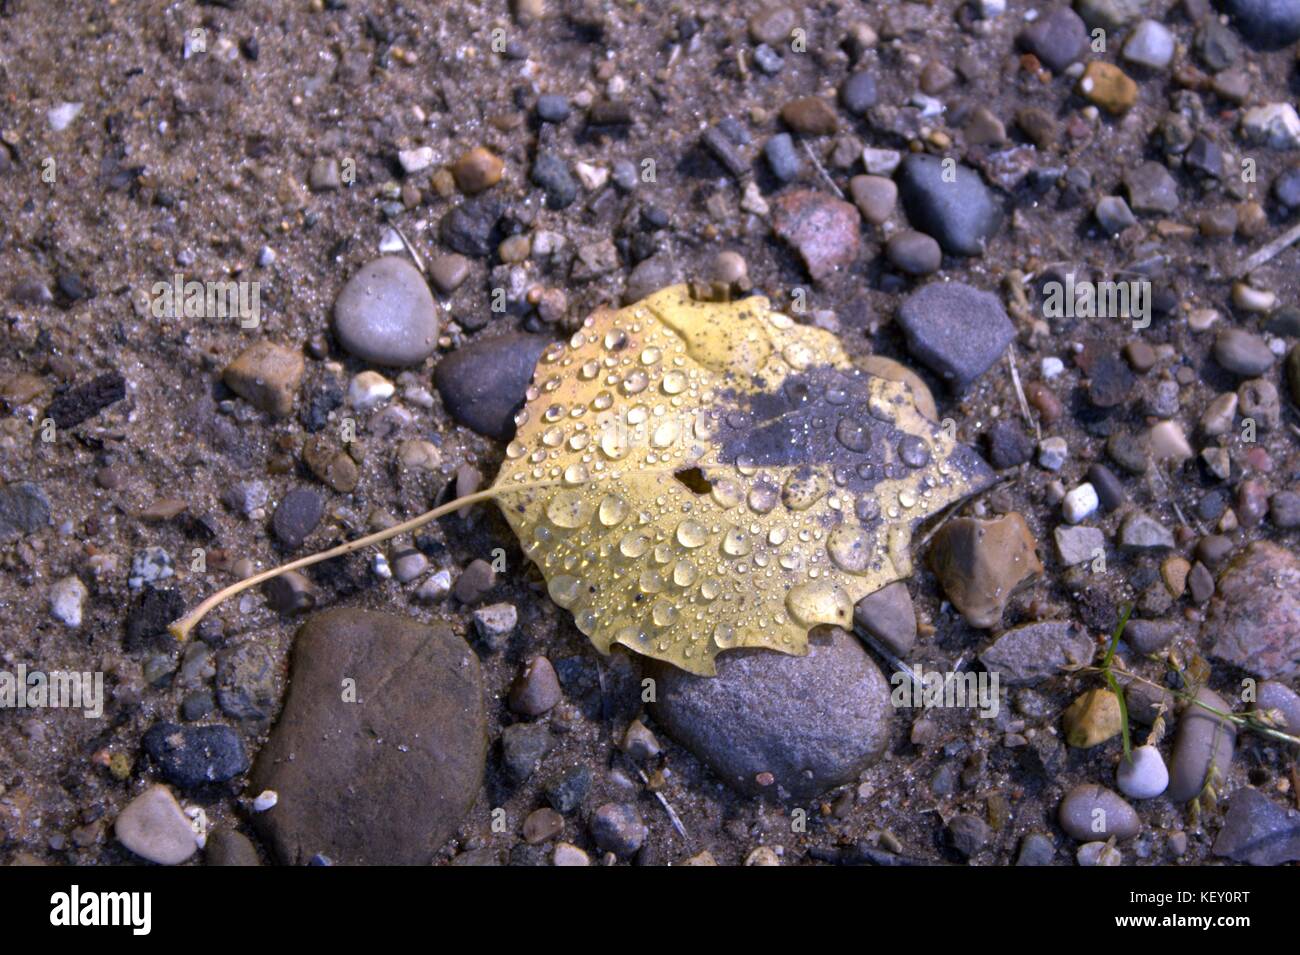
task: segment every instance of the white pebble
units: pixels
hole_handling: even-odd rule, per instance
[[[53,131],[60,132],[67,128],[76,118],[83,109],[83,103],[78,103],[63,102],[48,111],[47,115],[48,123]]]
[[[391,579],[392,575],[392,571],[388,561],[383,554],[376,554],[372,560],[372,570],[375,576],[383,580]]]
[[[1057,436],[1047,438],[1039,443],[1039,465],[1048,470],[1057,471],[1063,466],[1068,457],[1069,449],[1068,444],[1065,439]]]
[[[450,572],[446,570],[439,570],[422,583],[415,593],[416,599],[425,602],[432,602],[443,598],[450,592],[452,583]]]
[[[354,376],[349,385],[348,394],[349,403],[358,410],[366,411],[388,400],[396,392],[393,383],[379,373],[372,371],[365,371]]]
[[[52,615],[62,623],[71,628],[79,628],[83,618],[83,605],[88,593],[87,589],[77,576],[68,576],[55,583],[50,592],[50,607]]]
[[[1064,371],[1064,363],[1058,358],[1054,356],[1049,356],[1042,359],[1040,369],[1042,377],[1049,380],[1056,378]]]
[[[386,230],[382,236],[378,245],[378,252],[386,254],[400,253],[404,251],[405,246],[397,232],[391,228]]]
[[[431,147],[425,146],[410,150],[403,150],[398,153],[398,160],[404,171],[408,175],[420,172],[431,166],[434,162],[434,152]]]
[[[1099,499],[1094,486],[1090,483],[1083,483],[1066,494],[1062,503],[1062,508],[1065,519],[1072,524],[1078,524],[1096,512],[1099,506]]]
[[[264,812],[274,807],[278,802],[278,795],[276,791],[272,790],[264,790],[253,801],[252,807],[255,812]]]
[[[1119,850],[1105,842],[1098,842],[1084,843],[1075,854],[1079,865],[1088,867],[1101,866],[1113,867],[1122,865],[1122,855]]]
[[[1168,770],[1159,752],[1154,746],[1144,745],[1131,750],[1132,762],[1121,759],[1117,772],[1118,788],[1127,796],[1134,799],[1148,799],[1161,795],[1166,789],[1169,782]]]

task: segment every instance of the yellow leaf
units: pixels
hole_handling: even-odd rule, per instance
[[[759,296],[728,304],[697,302],[679,285],[623,309],[598,311],[571,339],[544,352],[492,491],[529,557],[541,569],[553,601],[572,612],[577,626],[605,654],[615,642],[694,673],[711,676],[717,653],[737,647],[762,647],[802,656],[809,629],[822,623],[850,627],[855,601],[911,573],[910,542],[914,527],[949,504],[991,483],[992,473],[980,458],[918,412],[909,386],[855,369],[831,333],[794,323]]]

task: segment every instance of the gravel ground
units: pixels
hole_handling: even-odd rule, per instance
[[[524,374],[545,342],[565,340],[589,313],[686,281],[702,296],[764,295],[798,321],[834,331],[854,361],[888,358],[912,368],[960,439],[985,454],[999,480],[933,537],[921,533],[899,656],[927,670],[1012,671],[1034,655],[993,641],[1052,620],[1090,651],[1103,645],[1127,605],[1154,627],[1129,633],[1118,654],[1132,672],[1177,690],[1217,691],[1224,708],[1247,712],[1242,680],[1272,679],[1285,713],[1300,675],[1300,373],[1297,247],[1242,265],[1294,225],[1300,196],[1296,2],[1181,3],[1098,0],[1067,8],[1021,3],[595,4],[580,1],[68,4],[0,2],[0,605],[3,667],[104,673],[104,714],[0,710],[0,859],[10,863],[266,862],[381,861],[392,836],[390,763],[334,765],[307,785],[319,803],[254,808],[269,768],[250,769],[274,728],[305,748],[320,726],[280,718],[304,613],[337,606],[392,613],[432,625],[480,663],[482,706],[482,730],[456,743],[459,769],[434,768],[440,818],[410,835],[434,863],[751,862],[1075,863],[1097,795],[1078,786],[1115,788],[1122,746],[1105,700],[1072,704],[1101,677],[1054,668],[1008,687],[996,718],[957,708],[888,712],[810,795],[751,778],[729,787],[709,746],[641,705],[643,661],[620,650],[601,658],[547,593],[497,510],[482,504],[374,551],[316,567],[283,589],[235,598],[179,649],[160,627],[237,578],[406,518],[491,481],[504,457]],[[1300,860],[1295,747],[1240,728],[1231,760],[1196,755],[1196,721],[1171,705],[1152,741],[1198,808],[1167,793],[1108,810],[1114,846],[1089,848],[1082,861],[1193,864]],[[1148,281],[1149,322],[1052,311],[1049,281]],[[156,306],[173,280],[256,283],[258,320]],[[399,229],[432,282],[389,262],[361,293],[357,331],[334,312],[345,283],[383,252],[409,259]],[[547,725],[551,749],[522,782],[506,763],[506,726]],[[886,671],[891,625],[869,654],[824,641],[813,658]],[[753,731],[783,753],[805,711],[793,705]],[[162,781],[209,836],[205,852],[176,849],[180,817]],[[421,713],[384,713],[385,725],[441,739]],[[988,521],[1019,514],[1003,549],[981,550]],[[222,728],[180,754],[173,724]],[[329,788],[362,793],[344,820]],[[1268,832],[1279,849],[1262,859],[1243,849]],[[518,615],[500,636],[486,607]],[[1259,29],[1259,7],[1281,18]]]

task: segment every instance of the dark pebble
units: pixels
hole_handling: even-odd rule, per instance
[[[241,737],[230,727],[222,724],[191,726],[162,722],[154,725],[143,737],[142,746],[165,779],[184,789],[192,789],[229,780],[248,769],[249,762]]]
[[[885,252],[888,259],[899,270],[912,275],[921,276],[931,274],[939,269],[942,259],[942,253],[938,243],[928,235],[912,230],[904,230],[893,235],[886,244]]]
[[[9,484],[0,489],[0,542],[9,542],[37,532],[49,525],[51,517],[51,503],[42,488],[35,483],[23,481]]]
[[[1015,331],[998,297],[961,283],[930,283],[909,296],[898,309],[898,322],[906,336],[909,352],[948,383],[955,392],[962,392],[999,359],[1015,335]]]
[[[537,362],[547,343],[544,337],[517,332],[490,338],[477,338],[441,359],[435,369],[433,379],[447,412],[459,423],[479,433],[500,441],[508,441],[515,432],[514,415],[522,405]]]
[[[976,171],[960,164],[955,166],[953,181],[945,181],[944,163],[938,156],[910,155],[903,162],[899,180],[901,197],[908,217],[913,226],[936,238],[945,251],[961,255],[982,255],[986,242],[1001,228],[1002,211]]]
[[[495,250],[494,231],[501,214],[502,207],[497,199],[483,196],[465,200],[442,217],[439,228],[439,235],[444,244],[465,256],[486,257]]]
[[[105,408],[125,398],[126,392],[126,382],[122,375],[116,372],[107,372],[84,384],[74,386],[55,397],[47,409],[47,415],[53,419],[58,428],[71,428],[92,417]]]
[[[840,100],[845,109],[853,115],[862,116],[876,104],[878,96],[876,82],[873,74],[865,70],[852,73],[841,86],[839,92]]]
[[[1300,39],[1300,0],[1221,0],[1220,5],[1232,18],[1233,23],[1246,39],[1259,48],[1268,49],[1278,49]]]
[[[453,596],[463,604],[470,605],[480,602],[492,589],[496,582],[496,576],[491,564],[481,559],[474,559],[457,578],[453,586]]]
[[[553,746],[551,731],[544,723],[517,723],[504,728],[501,735],[502,763],[509,778],[517,784],[527,780],[538,767]]]
[[[568,100],[565,96],[557,94],[544,94],[537,99],[536,109],[537,115],[542,121],[550,123],[562,123],[570,116],[570,105]]]
[[[1028,461],[1033,453],[1033,442],[1020,425],[1013,421],[1004,419],[995,423],[986,434],[989,460],[997,470],[1002,470],[1018,466]]]
[[[288,492],[277,506],[272,519],[272,530],[279,541],[291,550],[299,548],[319,523],[324,513],[324,502],[318,493],[308,488],[297,488]]]
[[[1067,6],[1062,5],[1041,16],[1021,33],[1018,38],[1020,44],[1055,72],[1060,73],[1081,57],[1087,47],[1088,33],[1083,20]]]
[[[591,785],[592,778],[590,769],[584,764],[566,769],[545,783],[544,793],[548,802],[556,811],[567,815],[577,810],[586,797]]]
[[[186,608],[185,599],[179,591],[171,589],[155,589],[147,585],[127,613],[125,624],[124,648],[130,653],[142,650],[167,648],[172,639],[167,630],[168,625],[182,616]]]
[[[1121,480],[1106,465],[1097,463],[1090,466],[1087,475],[1088,482],[1092,483],[1097,493],[1101,507],[1106,511],[1113,511],[1122,506],[1126,499]]]

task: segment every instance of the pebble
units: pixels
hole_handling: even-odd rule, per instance
[[[545,122],[557,124],[567,120],[571,112],[571,108],[568,98],[559,94],[543,94],[537,99],[536,108],[538,118]]]
[[[403,171],[408,177],[422,172],[434,164],[435,156],[433,149],[427,146],[398,151],[398,161]]]
[[[263,411],[277,417],[286,417],[292,412],[297,392],[305,370],[305,361],[301,353],[270,342],[259,341],[246,349],[223,370],[222,380],[233,392]]]
[[[1293,402],[1300,404],[1300,343],[1291,349],[1286,362],[1286,375]]]
[[[164,778],[183,789],[198,789],[229,780],[248,770],[249,763],[242,739],[230,726],[219,724],[181,726],[171,722],[158,722],[143,735],[142,747]]]
[[[935,536],[930,554],[930,563],[947,597],[972,627],[991,629],[999,625],[1006,605],[1016,587],[1044,569],[1035,554],[1036,540],[1022,516],[1016,511],[995,519],[959,518],[946,523]]]
[[[1295,0],[1223,0],[1222,7],[1230,14],[1237,29],[1254,44],[1266,49],[1276,49],[1292,43],[1300,38],[1300,3]]]
[[[1015,336],[1015,330],[1000,300],[994,295],[957,282],[929,284],[909,295],[899,307],[897,320],[906,337],[909,353],[946,381],[956,393],[963,392],[981,375],[997,362]]]
[[[1280,491],[1271,496],[1269,516],[1274,525],[1283,529],[1292,529],[1300,527],[1300,492],[1286,491]]]
[[[304,444],[302,457],[311,472],[321,481],[339,493],[351,493],[358,485],[360,478],[360,471],[356,463],[350,455],[340,449],[333,443],[333,439],[322,433],[311,438]]]
[[[895,150],[867,147],[863,149],[863,164],[868,174],[879,176],[891,176],[901,163],[902,155]]]
[[[630,856],[642,847],[648,834],[648,829],[643,822],[639,811],[635,806],[624,803],[606,803],[597,808],[590,822],[591,834],[598,847],[619,856]]]
[[[61,132],[70,126],[83,109],[83,104],[79,102],[65,102],[58,104],[47,111],[46,117],[51,130],[55,132]]]
[[[83,605],[88,596],[88,591],[84,583],[75,575],[70,575],[59,580],[51,587],[49,597],[51,615],[69,628],[79,628],[83,620]]]
[[[1032,456],[1034,448],[1032,441],[1021,426],[1011,420],[1001,420],[992,425],[986,436],[989,460],[997,470],[1001,470],[1016,467],[1028,461]]]
[[[508,702],[512,710],[525,716],[536,717],[547,712],[563,699],[558,678],[553,666],[545,656],[536,656],[529,659],[511,687]]]
[[[889,219],[897,205],[898,189],[893,180],[882,176],[861,175],[852,177],[849,183],[850,193],[863,218],[873,225],[881,225]]]
[[[974,814],[963,813],[955,816],[948,822],[947,829],[948,841],[961,856],[968,859],[976,855],[993,840],[993,830],[984,819]]]
[[[850,114],[861,117],[866,115],[867,111],[876,104],[878,97],[874,74],[866,70],[860,70],[853,73],[844,81],[839,90],[840,102]]]
[[[477,338],[442,358],[434,369],[434,383],[449,414],[459,423],[479,433],[506,442],[515,434],[514,414],[522,405],[537,362],[549,341],[544,337],[517,332],[488,338]]]
[[[775,234],[797,251],[813,281],[820,281],[856,260],[859,248],[859,217],[856,209],[848,203],[822,193],[810,190],[797,190],[779,196],[772,204],[774,208],[772,228]]]
[[[569,843],[561,841],[557,843],[553,853],[552,861],[554,866],[590,866],[590,858],[587,853],[580,848]]]
[[[1227,370],[1243,377],[1253,378],[1263,374],[1271,368],[1275,357],[1262,337],[1240,328],[1231,327],[1219,332],[1214,345],[1214,357],[1219,364]]]
[[[455,253],[450,253],[436,256],[431,260],[428,266],[430,280],[440,293],[448,295],[455,291],[469,277],[471,262],[465,256]]]
[[[1211,655],[1262,678],[1290,678],[1300,674],[1300,561],[1291,550],[1268,541],[1255,540],[1236,556],[1219,577],[1216,596],[1204,625],[1203,637],[1213,642]]]
[[[374,371],[364,371],[353,377],[348,388],[348,400],[351,406],[360,411],[370,410],[387,401],[395,392],[395,385],[385,377]]]
[[[639,720],[633,720],[629,725],[624,735],[621,745],[622,750],[634,759],[641,761],[651,759],[661,754],[662,748],[653,732]]]
[[[1300,861],[1300,812],[1289,807],[1279,806],[1258,790],[1250,787],[1244,787],[1232,793],[1224,821],[1213,846],[1215,855],[1258,866],[1279,866],[1291,862]]]
[[[1089,467],[1086,476],[1097,492],[1102,509],[1108,512],[1116,510],[1126,502],[1126,495],[1121,481],[1110,469],[1103,464],[1097,463]]]
[[[1147,19],[1140,22],[1131,32],[1122,49],[1122,55],[1127,62],[1155,70],[1165,69],[1172,60],[1175,50],[1175,40],[1171,32],[1159,22]]]
[[[1242,114],[1240,124],[1242,137],[1249,143],[1264,145],[1277,149],[1285,150],[1300,147],[1300,117],[1290,103],[1270,103],[1245,110]]]
[[[501,736],[502,762],[509,778],[517,784],[526,781],[537,769],[553,746],[551,731],[544,723],[516,723],[503,728]]]
[[[1020,33],[1017,39],[1021,46],[1033,54],[1056,73],[1061,73],[1084,54],[1087,47],[1088,35],[1084,22],[1069,6],[1062,5],[1041,16]]]
[[[767,846],[759,846],[752,850],[746,857],[743,864],[747,866],[781,866],[780,857],[775,850]]]
[[[981,255],[986,244],[1000,228],[1003,218],[1001,208],[977,172],[961,163],[953,167],[954,181],[947,181],[948,174],[943,160],[935,156],[911,154],[902,162],[899,180],[899,191],[909,219],[913,226],[934,237],[946,252],[957,255]]]
[[[287,492],[276,508],[272,518],[271,527],[277,539],[288,549],[295,550],[300,547],[319,523],[324,513],[324,501],[317,492],[309,488],[297,488]]]
[[[168,552],[160,547],[153,546],[141,549],[133,554],[128,580],[128,587],[133,590],[138,590],[147,585],[152,585],[174,575],[174,564]]]
[[[450,167],[458,188],[463,192],[470,195],[479,193],[499,183],[504,173],[504,162],[487,148],[477,147],[461,155]]]
[[[1169,798],[1177,803],[1186,803],[1200,794],[1213,768],[1217,775],[1216,790],[1222,792],[1232,758],[1236,732],[1233,724],[1199,706],[1187,704],[1179,719],[1170,771],[1171,780],[1168,789]],[[1196,692],[1196,700],[1227,713],[1231,708],[1220,696],[1207,688],[1202,688]]]
[[[1276,681],[1265,681],[1258,684],[1257,697],[1254,708],[1258,712],[1276,711],[1281,721],[1276,724],[1277,728],[1293,735],[1300,735],[1300,696],[1284,684]]]
[[[474,632],[490,647],[501,648],[506,641],[519,625],[519,612],[512,603],[495,603],[478,608],[473,613]],[[462,599],[460,603],[472,603]],[[459,591],[455,598],[460,599]]]
[[[393,576],[400,583],[408,583],[419,577],[428,568],[428,558],[417,550],[412,549],[395,554],[392,563]]]
[[[783,46],[790,40],[793,30],[800,25],[800,15],[793,7],[778,3],[762,4],[759,9],[750,16],[748,23],[749,34],[755,43],[765,43],[771,46]]]
[[[1122,549],[1133,551],[1173,548],[1175,544],[1173,534],[1157,520],[1140,511],[1132,511],[1125,517],[1119,529],[1118,540]]]
[[[1105,547],[1105,537],[1100,529],[1092,527],[1074,527],[1060,526],[1055,529],[1054,536],[1061,563],[1068,567],[1084,563],[1089,563],[1095,559],[1099,549],[1104,555]]]
[[[1091,748],[1112,738],[1121,732],[1122,718],[1118,698],[1110,689],[1093,688],[1080,695],[1063,711],[1062,722],[1067,744],[1076,748]]]
[[[1281,419],[1281,401],[1277,388],[1269,379],[1251,379],[1240,385],[1237,394],[1241,414],[1245,418],[1251,418],[1261,430],[1268,430],[1278,427]]]
[[[788,182],[797,178],[801,173],[803,164],[801,156],[795,146],[793,138],[789,133],[779,133],[769,138],[763,148],[764,157],[773,175],[782,182]]]
[[[781,109],[780,114],[782,121],[794,132],[809,136],[820,136],[834,134],[839,129],[839,121],[832,106],[824,98],[817,96],[807,96],[787,102]]]
[[[582,764],[566,768],[545,783],[543,790],[547,800],[556,811],[566,815],[573,813],[581,806],[591,788],[591,771],[587,766]]]
[[[1136,103],[1138,91],[1137,84],[1118,67],[1102,60],[1091,60],[1079,82],[1079,91],[1090,102],[1106,110],[1114,115],[1120,115],[1126,112]]]
[[[530,845],[536,845],[547,841],[562,833],[564,826],[564,817],[552,809],[544,807],[531,812],[525,819],[521,829],[521,834],[526,842]]]
[[[902,581],[896,581],[858,600],[854,610],[854,625],[882,642],[887,649],[900,658],[905,658],[911,651],[917,641],[917,624],[914,606],[906,584]]]
[[[1223,435],[1232,430],[1238,405],[1238,398],[1236,394],[1229,392],[1218,396],[1212,400],[1203,413],[1199,422],[1201,429],[1206,436],[1213,437]]]
[[[162,785],[152,785],[137,796],[121,811],[114,824],[114,833],[119,842],[136,855],[148,861],[161,865],[179,865],[193,856],[198,851],[198,843],[189,819],[168,788]]]
[[[1177,463],[1187,460],[1194,456],[1194,452],[1178,421],[1166,420],[1153,425],[1145,434],[1142,444],[1151,460],[1159,463],[1169,461]]]
[[[474,559],[458,576],[453,588],[454,597],[463,604],[471,605],[480,601],[492,590],[496,583],[496,574],[491,564],[481,559]]]
[[[1025,836],[1021,843],[1016,862],[1016,866],[1046,866],[1051,865],[1055,857],[1055,847],[1050,836],[1040,832],[1032,832]]]
[[[886,244],[885,253],[889,261],[901,271],[911,275],[922,276],[938,271],[943,257],[939,244],[930,236],[911,230],[902,230],[890,237]]]
[[[1043,439],[1039,444],[1038,464],[1046,470],[1058,472],[1069,458],[1069,447],[1064,438],[1056,436]]]
[[[1095,784],[1085,783],[1076,786],[1067,793],[1060,804],[1058,818],[1061,826],[1069,836],[1082,842],[1092,842],[1114,836],[1121,840],[1133,837],[1141,830],[1141,822],[1136,812],[1118,793]]]
[[[1117,785],[1122,793],[1132,799],[1148,799],[1157,797],[1165,791],[1169,783],[1169,772],[1159,751],[1154,745],[1142,745],[1131,750],[1131,761],[1121,757],[1117,772]]]
[[[278,681],[279,666],[267,647],[256,641],[248,641],[223,649],[216,655],[216,698],[219,706],[226,715],[239,720],[266,720],[272,715],[280,697]]]
[[[1093,841],[1080,846],[1076,853],[1076,860],[1080,866],[1087,867],[1103,866],[1108,867],[1115,867],[1123,865],[1123,857],[1120,851],[1105,841]]]
[[[401,616],[343,608],[315,614],[297,634],[285,706],[252,771],[249,792],[272,790],[280,795],[276,806],[252,819],[281,864],[301,865],[322,854],[337,864],[429,865],[438,849],[454,833],[477,797],[482,782],[487,747],[482,678],[476,657],[463,640],[444,626],[428,626]],[[354,680],[359,703],[348,702],[339,689],[346,680]]]
[[[698,677],[672,667],[655,668],[659,699],[650,707],[657,722],[712,769],[722,781],[744,793],[757,794],[769,789],[799,798],[811,797],[853,779],[880,755],[888,738],[892,710],[888,683],[856,638],[837,627],[810,634],[808,656],[798,657],[755,649],[735,650],[718,656],[716,677]]]
[[[563,158],[558,153],[542,150],[536,155],[531,171],[531,181],[545,192],[547,208],[557,210],[566,208],[576,199],[578,192],[578,185]]]
[[[1137,220],[1127,202],[1119,196],[1104,196],[1098,202],[1094,210],[1094,214],[1100,224],[1108,233],[1115,235],[1136,224]]]
[[[421,363],[433,353],[437,343],[439,322],[433,297],[423,275],[405,257],[383,256],[365,265],[345,284],[334,304],[334,327],[341,346],[353,356],[381,365],[407,366]]]
[[[1137,652],[1143,654],[1156,654],[1165,650],[1179,634],[1179,627],[1173,621],[1129,619],[1124,631],[1124,640]]]
[[[260,860],[256,849],[251,840],[238,831],[222,827],[214,830],[209,834],[204,846],[205,854],[205,864],[211,866],[234,866],[247,867],[260,866]]]
[[[978,655],[987,670],[999,673],[1003,681],[1012,685],[1034,683],[1060,675],[1067,666],[1085,665],[1091,661],[1095,647],[1085,628],[1075,622],[1061,620],[1026,624],[1006,631],[988,648]]]
[[[1062,502],[1062,509],[1065,519],[1072,524],[1078,524],[1090,517],[1098,510],[1100,503],[1096,490],[1091,483],[1084,483],[1068,492]]]
[[[1137,213],[1155,213],[1168,215],[1177,210],[1179,203],[1176,181],[1163,164],[1152,161],[1146,161],[1126,170],[1123,177],[1131,208]]]

